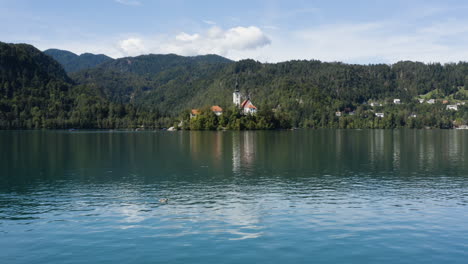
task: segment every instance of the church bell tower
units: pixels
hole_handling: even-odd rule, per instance
[[[239,89],[239,85],[237,81],[236,79],[235,90],[233,93],[233,102],[236,106],[240,106],[241,102],[241,95]]]

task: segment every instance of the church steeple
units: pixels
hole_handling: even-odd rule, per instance
[[[236,77],[235,89],[233,93],[233,102],[236,106],[240,106],[241,102],[241,95],[239,89],[239,84],[237,80],[237,79]]]

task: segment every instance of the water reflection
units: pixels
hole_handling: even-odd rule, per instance
[[[446,254],[448,263],[456,255],[466,260],[466,247],[460,246],[466,232],[468,196],[467,131],[409,130],[306,130],[298,131],[198,132],[149,132],[135,133],[113,132],[0,132],[0,247],[10,249],[0,255],[26,249],[38,255],[54,247],[61,252],[68,252],[67,244],[80,249],[72,252],[78,255],[91,246],[101,245],[100,252],[107,250],[107,256],[116,256],[114,263],[130,255],[127,248],[135,248],[135,242],[142,250],[138,255],[168,263],[162,256],[187,254],[181,263],[191,262],[189,257],[201,257],[216,253],[251,260],[265,255],[256,262],[273,262],[288,253],[300,263],[300,257],[312,253],[325,259],[343,254],[353,259],[355,252],[372,252],[403,244],[411,248]],[[395,249],[382,255],[402,254],[405,249]],[[340,244],[339,253],[324,254]],[[169,198],[167,205],[159,203],[160,198]],[[48,262],[28,259],[24,262]],[[243,258],[232,253],[248,254]],[[428,245],[427,236],[435,243]],[[436,249],[441,245],[447,245],[443,250]]]
[[[240,173],[242,168],[244,173],[248,173],[250,168],[254,165],[255,161],[255,157],[257,148],[256,141],[256,136],[258,133],[251,131],[244,132],[238,133],[233,133],[230,135],[232,138],[232,170],[234,174]]]
[[[467,154],[468,136],[466,131],[412,130],[364,130],[360,131],[340,130],[315,130],[317,131],[239,132],[194,132],[162,133],[78,133],[56,132],[0,132],[0,143],[3,149],[0,153],[1,165],[0,189],[6,190],[10,187],[28,186],[34,182],[66,180],[86,182],[129,181],[152,182],[160,180],[172,180],[176,177],[189,181],[201,181],[203,176],[228,178],[232,175],[251,178],[256,173],[262,176],[268,171],[273,175],[279,174],[283,178],[292,175],[330,174],[334,175],[371,169],[375,171],[401,171],[398,175],[423,171],[428,172],[447,171],[464,171],[467,167],[466,158]]]

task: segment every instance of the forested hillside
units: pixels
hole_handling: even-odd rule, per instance
[[[232,61],[216,55],[210,55],[191,57],[186,57],[170,54],[168,55],[148,55],[124,58],[103,64],[95,68],[78,72],[71,75],[76,82],[89,86],[114,102],[133,103],[151,108],[155,108],[162,112],[175,113],[174,107],[182,108],[187,107],[187,99],[192,98],[207,88],[208,83],[212,81],[214,76],[227,65],[234,64]]]
[[[243,94],[249,95],[259,108],[273,110],[284,119],[289,119],[291,126],[314,127],[391,127],[406,126],[413,122],[416,126],[451,127],[450,122],[458,118],[461,123],[468,119],[463,112],[453,113],[445,111],[444,107],[425,109],[415,103],[418,96],[443,99],[450,98],[454,103],[468,99],[465,88],[468,83],[468,63],[448,64],[426,64],[415,62],[401,62],[391,65],[352,65],[340,63],[326,63],[318,61],[292,61],[274,64],[264,64],[251,60],[245,60],[233,63],[223,63],[199,60],[198,64],[174,55],[149,55],[117,60],[86,71],[82,71],[72,75],[73,79],[84,85],[90,85],[112,101],[129,102],[150,109],[155,109],[170,116],[177,116],[182,110],[212,105],[220,105],[226,108],[232,107],[232,92],[237,81]],[[367,102],[372,101],[392,102],[393,98],[399,98],[405,106],[393,107],[389,104],[384,104],[387,109],[373,109],[366,106]],[[336,111],[352,112],[359,109],[363,116],[341,117],[343,125],[335,115]],[[385,111],[392,114],[381,120],[374,120],[374,111]],[[165,63],[166,67],[161,66],[160,60],[170,61],[171,56],[178,59],[176,64]],[[412,112],[418,112],[417,121],[408,119]],[[429,121],[434,115],[439,122]],[[401,120],[396,124],[396,119]]]
[[[24,44],[8,44],[0,42],[0,129],[47,128],[126,128],[141,125],[155,126],[162,117],[155,111],[146,112],[140,111],[137,107],[130,104],[113,103],[87,86],[77,85],[69,78],[60,64],[50,57],[41,52],[32,46]]]
[[[101,54],[95,55],[97,54],[86,53],[79,55],[73,53],[69,51],[62,50],[56,49],[49,49],[44,51],[44,53],[52,57],[62,65],[66,72],[70,73],[78,71],[95,67],[100,64],[106,62],[114,60],[106,55]]]
[[[188,120],[188,110],[192,108],[208,109],[210,105],[219,105],[228,111],[221,117],[214,117],[209,113],[204,113],[198,123],[184,127],[195,129],[216,129],[224,127],[236,129],[251,129],[301,127],[382,128],[413,127],[417,128],[430,127],[450,128],[468,123],[468,109],[463,103],[468,99],[468,63],[446,64],[427,64],[406,61],[394,64],[360,65],[314,61],[291,61],[272,64],[246,60],[235,62],[216,55],[185,57],[172,54],[166,55],[147,55],[110,60],[67,75],[56,61],[29,45],[0,44],[0,86],[1,128],[115,128],[158,127],[169,126],[182,120],[192,124],[195,120]],[[243,117],[232,105],[232,93],[237,82],[244,97],[249,96],[260,111],[255,118]],[[438,99],[435,104],[419,103],[418,99]],[[447,110],[447,104],[459,104],[457,111]],[[401,99],[401,104],[392,104],[395,98]],[[384,117],[377,117],[375,113],[382,113]],[[68,56],[66,52],[60,51],[61,55]],[[379,103],[371,106],[370,101]]]

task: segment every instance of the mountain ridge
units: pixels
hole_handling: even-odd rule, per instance
[[[48,49],[43,52],[58,61],[64,68],[67,73],[77,72],[81,70],[95,67],[103,63],[114,60],[112,58],[107,56],[103,54],[99,54],[85,53],[78,55],[72,52],[66,50],[54,49]]]

